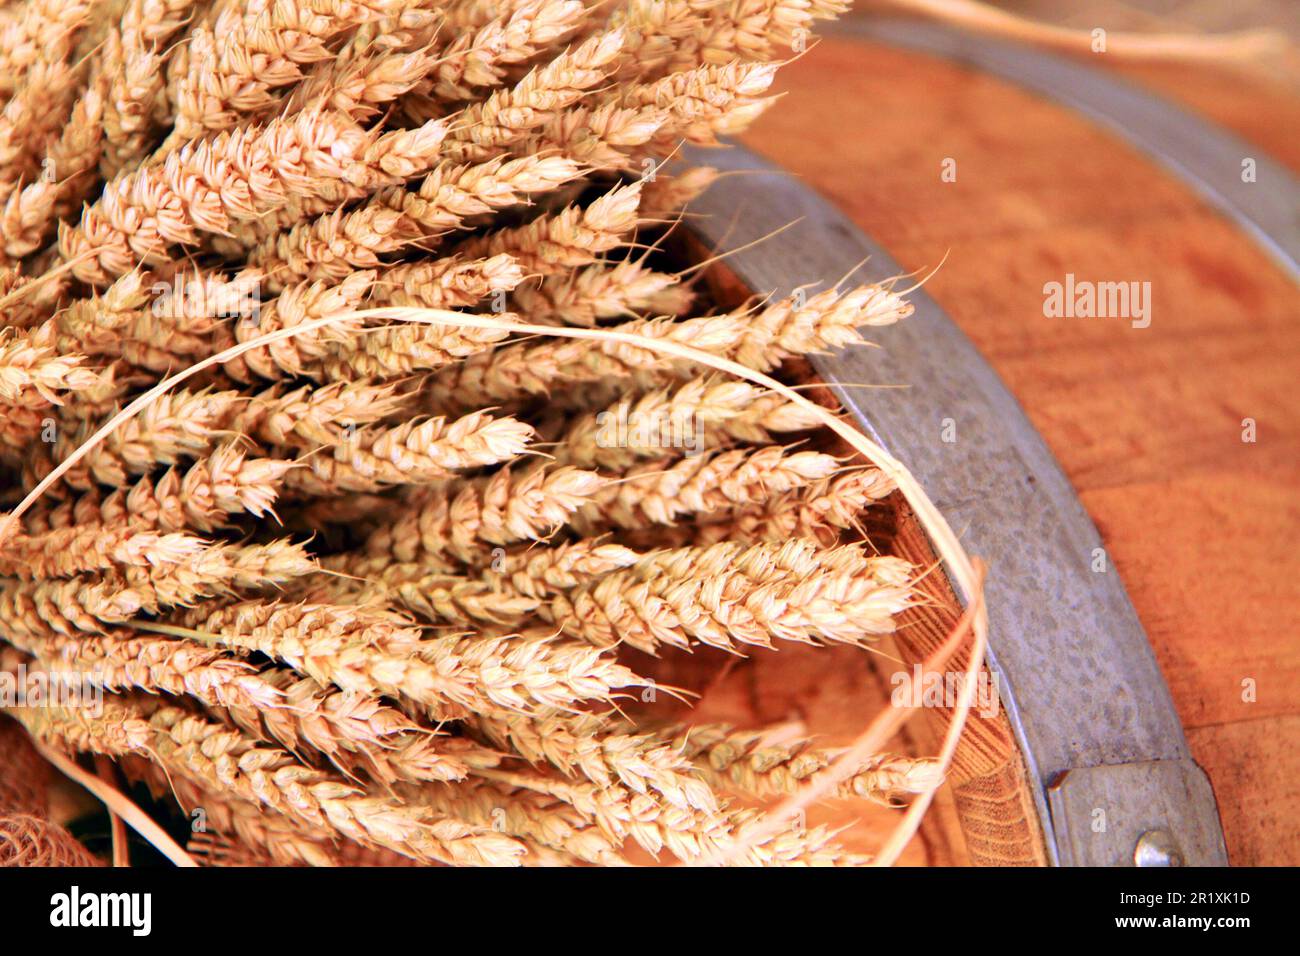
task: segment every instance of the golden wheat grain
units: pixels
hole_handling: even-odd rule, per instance
[[[358,694],[404,698],[418,704],[435,720],[460,719],[472,712],[529,714],[552,707],[568,708],[579,702],[608,700],[623,688],[644,685],[644,680],[591,647],[551,639],[549,632],[516,635],[421,639],[419,629],[405,625],[401,618],[371,608],[337,605],[278,606],[253,603],[242,603],[215,610],[196,609],[180,618],[186,625],[228,646],[256,650],[282,660],[315,679]]]
[[[370,846],[383,847],[413,858],[471,865],[497,865],[513,862],[523,848],[507,837],[379,797],[369,797],[340,779],[299,764],[287,752],[252,741],[244,735],[174,707],[158,707],[146,718],[141,710],[125,703],[109,707],[104,718],[95,718],[60,708],[12,711],[30,730],[46,738],[111,755],[148,754],[169,770],[209,790],[228,791],[247,803],[260,804],[312,826],[324,827]]]
[[[263,740],[272,740],[297,753],[310,747],[347,772],[362,770],[382,783],[462,780],[469,766],[456,756],[453,746],[443,752],[433,734],[380,700],[326,690],[310,679],[279,670],[262,671],[219,650],[187,642],[147,636],[106,636],[28,641],[22,648],[62,668],[87,674],[90,681],[106,690],[120,692],[133,689],[192,697],[214,707],[223,708],[242,729]]]
[[[641,183],[637,182],[617,187],[585,207],[572,205],[555,214],[544,214],[522,226],[494,231],[459,243],[451,250],[452,254],[471,259],[505,253],[512,256],[526,272],[538,275],[548,275],[593,262],[600,255],[624,244],[624,238],[636,225]]]
[[[490,558],[493,547],[544,539],[590,499],[604,483],[596,473],[565,467],[555,469],[533,468],[517,474],[507,465],[491,475],[456,484],[445,484],[420,490],[406,500],[403,516],[370,532],[358,555],[352,556],[341,567],[361,576],[390,562],[425,563],[450,557],[469,565],[483,564]]]
[[[706,516],[721,512],[739,515],[748,507],[762,507],[768,500],[785,500],[796,489],[807,488],[834,475],[842,467],[835,457],[811,451],[790,451],[774,445],[756,449],[740,448],[677,459],[666,458],[637,465],[619,474],[620,479],[601,489],[573,521],[576,528],[583,534],[597,533],[607,526],[634,528],[650,524],[671,524],[684,515]]]
[[[517,310],[527,321],[538,324],[559,323],[590,327],[605,319],[634,317],[640,315],[677,316],[686,314],[694,299],[693,293],[681,284],[681,276],[649,269],[637,258],[612,261],[599,261],[568,273],[545,277],[540,283],[525,283],[514,290],[512,300]],[[645,190],[640,213],[645,214]]]
[[[526,866],[535,857],[549,861],[554,857],[537,854],[535,846],[553,850],[561,864],[587,863],[605,866],[629,865],[614,845],[586,816],[565,802],[530,790],[513,788],[484,780],[472,780],[452,786],[427,786],[415,791],[404,789],[401,795],[413,802],[479,826],[492,828],[524,841],[531,850],[524,860]]]
[[[603,81],[621,53],[625,38],[621,30],[613,30],[597,34],[530,73],[513,87],[495,91],[486,99],[472,105],[461,113],[444,149],[446,157],[458,162],[489,160],[547,122],[557,111],[572,105]]]
[[[571,777],[583,778],[603,787],[617,782],[637,793],[656,792],[674,806],[714,812],[719,808],[714,794],[698,775],[678,742],[667,743],[653,735],[634,733],[611,723],[607,716],[584,714],[555,714],[537,718],[476,716],[468,722],[474,733],[498,746],[511,749],[534,763],[547,763]]]
[[[350,492],[373,492],[394,484],[422,483],[447,477],[457,471],[507,462],[524,453],[533,434],[532,426],[509,417],[494,418],[483,413],[474,413],[452,421],[439,417],[413,420],[388,429],[372,428],[360,429],[344,441],[306,459],[303,467],[285,475],[286,485],[298,491],[318,496]]]
[[[672,322],[660,319],[636,320],[610,327],[610,331],[663,339],[738,361],[756,369],[770,370],[788,358],[861,343],[860,326],[888,325],[910,315],[912,307],[899,295],[880,285],[865,285],[843,294],[830,290],[810,297],[799,293],[760,309],[744,307],[722,314]],[[547,394],[554,388],[643,375],[652,382],[680,369],[679,364],[661,354],[616,342],[561,340],[511,345],[471,357],[462,365],[435,376],[430,385],[431,398],[442,408],[478,407],[530,395]]]
[[[605,646],[621,641],[650,653],[662,645],[686,648],[697,642],[737,652],[740,645],[771,647],[775,639],[812,643],[831,641],[861,644],[894,629],[894,617],[909,606],[912,594],[905,583],[882,583],[863,573],[862,559],[850,551],[844,554],[857,566],[822,566],[815,553],[800,552],[798,565],[785,565],[783,546],[759,544],[742,553],[737,545],[724,544],[707,549],[687,549],[644,558],[638,565],[556,593],[537,610],[543,618],[554,621],[564,633]]]
[[[763,731],[737,731],[722,725],[705,725],[682,729],[672,742],[676,750],[686,758],[695,761],[700,770],[719,785],[758,797],[796,792],[823,773],[838,756],[837,751],[815,748],[809,739]],[[831,791],[832,796],[867,799],[886,806],[899,805],[908,795],[925,792],[934,784],[939,771],[938,762],[930,758],[912,758],[894,754],[876,754],[866,758]]]

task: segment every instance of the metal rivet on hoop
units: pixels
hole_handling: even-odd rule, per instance
[[[1139,867],[1180,867],[1184,865],[1184,858],[1172,836],[1168,831],[1161,829],[1147,831],[1140,836],[1135,846],[1134,857],[1135,865]]]

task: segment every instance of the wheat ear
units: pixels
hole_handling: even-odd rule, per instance
[[[58,530],[78,527],[110,532],[128,524],[137,530],[182,531],[190,528],[206,531],[229,525],[228,516],[246,512],[258,517],[269,512],[279,492],[280,478],[295,465],[281,460],[248,458],[239,442],[222,445],[183,472],[173,467],[157,479],[145,477],[127,488],[118,488],[104,498],[95,488],[68,502],[28,513],[24,522],[27,534],[37,536]]]
[[[509,461],[523,454],[534,432],[529,425],[509,417],[496,418],[476,412],[451,422],[442,417],[407,422],[387,429],[361,428],[350,438],[304,461],[306,467],[289,472],[284,478],[288,487],[316,496],[332,495],[347,491],[373,492],[394,484],[419,483],[445,478],[458,471]]]
[[[658,381],[688,365],[663,353],[680,346],[766,372],[789,358],[863,343],[859,327],[891,324],[911,314],[912,308],[902,296],[881,285],[865,285],[841,294],[832,289],[810,297],[799,293],[762,308],[745,307],[718,315],[680,320],[636,320],[606,328],[612,336],[602,341],[563,340],[510,345],[470,358],[461,366],[438,374],[430,384],[431,397],[442,407],[454,408],[488,404],[548,393],[554,388],[638,376]],[[664,351],[631,345],[620,337],[627,335],[661,341]]]
[[[529,540],[541,540],[563,523],[594,494],[603,483],[597,474],[572,468],[530,469],[518,475],[507,466],[488,476],[457,484],[447,484],[418,491],[408,499],[406,515],[400,520],[382,525],[370,534],[358,555],[344,565],[354,573],[363,575],[387,562],[418,563],[452,557],[470,566],[484,563],[491,555],[492,548]]]
[[[475,716],[468,721],[471,731],[498,746],[510,749],[532,762],[552,765],[571,778],[583,778],[602,787],[616,782],[637,793],[655,791],[673,806],[714,812],[719,808],[714,795],[676,743],[666,743],[654,736],[612,729],[605,716],[557,714],[536,718]]]
[[[469,767],[452,752],[442,752],[432,734],[395,709],[375,699],[328,691],[310,679],[298,679],[286,671],[262,671],[209,647],[158,637],[108,635],[26,642],[23,649],[59,666],[88,674],[91,681],[109,691],[139,690],[189,696],[213,707],[224,708],[241,728],[263,740],[273,740],[297,753],[306,744],[345,770],[363,769],[383,783],[461,780]]]
[[[259,651],[282,660],[319,681],[364,695],[402,697],[417,703],[434,719],[459,719],[471,712],[533,713],[549,707],[567,708],[584,700],[610,700],[620,688],[644,685],[643,679],[593,649],[537,633],[519,636],[420,639],[418,629],[401,624],[401,619],[367,608],[331,605],[275,606],[245,602],[212,611],[199,609],[181,618],[196,631],[226,645]]]
[[[679,275],[651,270],[635,258],[610,262],[602,260],[568,273],[547,276],[539,283],[527,283],[515,289],[512,298],[517,311],[529,321],[537,323],[557,323],[593,327],[601,320],[632,317],[647,313],[665,316],[685,315],[694,299],[692,292],[681,284]],[[640,214],[645,215],[645,203],[643,198]]]
[[[531,851],[523,860],[526,866],[532,858],[549,863],[553,855],[562,864],[586,863],[604,866],[624,866],[629,864],[618,851],[617,845],[592,824],[588,817],[561,800],[526,789],[517,789],[484,780],[469,780],[453,786],[427,786],[415,791],[405,788],[402,795],[412,802],[482,827],[490,827],[524,841]],[[551,850],[551,854],[537,853],[537,847]]]
[[[761,508],[766,501],[783,497],[831,478],[842,467],[835,457],[812,451],[790,451],[774,445],[757,449],[741,448],[678,459],[667,458],[641,464],[619,474],[619,480],[609,482],[578,515],[573,524],[584,534],[595,533],[608,526],[635,528],[650,524],[671,524],[684,515],[710,515],[720,512],[732,513],[747,508]]]
[[[696,540],[700,545],[728,539],[740,543],[777,542],[798,538],[814,540],[827,547],[835,545],[842,531],[857,528],[864,509],[884,499],[896,489],[894,483],[876,468],[862,468],[815,482],[805,488],[775,494],[763,501],[743,506],[725,515],[723,520],[703,525]]]
[[[177,707],[159,707],[146,718],[130,704],[108,707],[102,719],[62,709],[12,711],[33,733],[74,747],[112,755],[147,754],[171,771],[210,791],[229,791],[240,800],[268,807],[311,826],[324,827],[369,846],[386,848],[413,858],[466,865],[497,865],[513,862],[523,848],[510,838],[382,798],[370,797],[329,774],[300,765],[284,750],[257,744],[242,733],[188,714]]]
[[[663,456],[674,448],[700,450],[694,443],[699,440],[734,438],[755,443],[770,441],[769,431],[796,431],[815,428],[821,421],[779,395],[768,394],[748,383],[706,375],[671,390],[656,391],[636,399],[628,397],[600,412],[577,417],[567,426],[553,453],[558,462],[581,467],[627,468],[639,458]]]
[[[626,236],[636,225],[641,184],[637,182],[617,187],[585,207],[573,205],[554,215],[545,214],[522,226],[503,229],[461,242],[450,251],[467,259],[504,254],[510,254],[527,273],[548,275],[593,262],[599,255],[623,244]]]
[[[856,548],[842,548],[821,552],[802,541],[779,545],[759,544],[746,549],[728,543],[705,549],[683,549],[649,556],[628,570],[611,572],[591,583],[556,593],[537,610],[543,618],[554,621],[565,633],[605,646],[620,641],[651,653],[663,644],[685,648],[696,642],[736,652],[740,645],[771,647],[774,639],[814,643],[824,640],[860,644],[894,629],[894,617],[911,604],[911,591],[905,582],[879,581],[863,571],[867,561]]]
[[[707,725],[683,729],[672,742],[677,751],[694,762],[710,780],[720,786],[758,797],[797,792],[829,767],[838,754],[835,750],[818,749],[807,739],[782,739],[780,734],[762,731],[737,731],[722,725]],[[938,783],[938,762],[931,758],[915,758],[892,754],[876,754],[865,757],[846,777],[838,779],[829,795],[844,798],[862,798],[887,806],[898,806],[909,795],[924,792]]]
[[[445,102],[473,99],[482,88],[498,86],[506,77],[506,67],[528,61],[571,34],[588,16],[586,5],[578,0],[524,0],[505,13],[472,31],[461,33],[440,51],[438,62],[429,77],[425,94]]]
[[[0,94],[10,96],[24,84],[32,67],[54,58],[61,59],[69,55],[77,32],[86,25],[92,4],[85,0],[31,0],[16,8],[11,7],[12,17],[6,20],[0,32]]]
[[[595,35],[531,72],[512,88],[494,91],[487,99],[474,104],[461,113],[444,149],[445,156],[457,162],[489,160],[524,138],[533,130],[547,122],[557,111],[575,103],[603,81],[620,55],[625,39],[622,31],[614,30]]]

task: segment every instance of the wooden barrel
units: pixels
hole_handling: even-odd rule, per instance
[[[1300,102],[1257,81],[1212,82],[1203,70],[1128,67],[1108,74],[1088,63],[1102,86],[1121,80],[1184,93],[1205,133],[1188,140],[1152,128],[1180,111],[1126,85],[1129,115],[1110,116],[1077,86],[1053,97],[1040,54],[1020,78],[1015,55],[972,54],[968,41],[878,31],[875,38],[841,32],[781,74],[788,100],[746,136],[746,143],[792,176],[766,174],[735,153],[693,159],[749,171],[736,191],[724,180],[695,207],[697,235],[733,248],[797,213],[811,218],[714,271],[715,291],[724,298],[810,277],[838,278],[849,249],[878,251],[864,273],[878,277],[891,256],[903,271],[941,267],[923,291],[934,312],[874,336],[885,351],[819,369],[827,380],[911,388],[840,391],[862,421],[918,475],[975,554],[991,547],[992,671],[1003,680],[1004,708],[992,719],[972,719],[952,773],[952,803],[941,802],[907,860],[919,863],[1217,863],[1264,864],[1300,863],[1300,807],[1294,790],[1300,710],[1300,646],[1294,590],[1300,421],[1290,398],[1300,365],[1300,329],[1294,269],[1297,145],[1284,134],[1300,117]],[[797,716],[832,733],[863,720],[846,661],[807,666],[789,659],[769,674],[759,667],[749,702],[766,717]],[[1073,294],[1091,283],[1139,283],[1150,299],[1120,315],[1051,307],[1052,282]],[[944,581],[935,577],[932,607],[900,632],[897,657],[908,666],[936,644],[958,608]],[[885,523],[891,545],[920,561],[931,557],[924,534],[901,507]],[[899,662],[883,661],[874,674],[884,696]],[[935,726],[915,725],[913,744],[933,744]],[[831,205],[866,234],[862,246]]]

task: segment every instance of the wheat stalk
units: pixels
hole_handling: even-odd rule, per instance
[[[611,728],[605,716],[557,714],[536,718],[478,716],[469,721],[474,732],[497,746],[509,748],[534,763],[547,763],[571,778],[583,778],[604,788],[617,783],[637,793],[656,792],[673,806],[715,813],[719,806],[713,792],[699,777],[678,743],[667,744],[650,734],[619,732],[622,728]]]
[[[569,468],[527,470],[519,476],[507,466],[490,475],[460,484],[446,484],[422,490],[408,499],[404,516],[371,531],[360,553],[341,564],[341,568],[362,576],[391,562],[420,564],[452,557],[468,565],[479,565],[490,559],[492,548],[546,537],[586,503],[603,483],[596,473]]]
[[[106,635],[88,638],[29,641],[21,648],[63,668],[88,674],[91,682],[109,691],[139,690],[189,696],[226,711],[241,728],[262,740],[274,740],[294,752],[309,746],[346,771],[364,770],[383,783],[459,780],[468,773],[468,766],[450,746],[444,753],[433,735],[397,710],[375,699],[330,691],[311,680],[274,670],[258,673],[254,667],[223,652],[189,642],[144,636]]]
[[[463,365],[436,376],[429,389],[441,408],[475,407],[549,392],[554,388],[643,375],[653,380],[683,364],[657,351],[629,345],[618,336],[642,336],[733,360],[759,370],[770,370],[788,358],[863,343],[858,327],[891,324],[911,314],[911,306],[901,296],[880,285],[866,285],[842,294],[831,290],[809,297],[798,293],[758,310],[746,307],[718,315],[671,322],[662,319],[636,320],[609,327],[614,336],[602,341],[561,340],[511,345],[471,357]]]
[[[547,275],[592,262],[600,255],[623,244],[625,235],[635,227],[641,187],[639,182],[617,187],[585,207],[573,205],[556,214],[544,214],[523,226],[500,230],[461,242],[453,248],[452,254],[471,259],[509,253],[528,273]]]
[[[334,605],[278,606],[243,602],[213,611],[200,608],[181,618],[191,629],[225,645],[263,652],[324,683],[367,696],[396,696],[418,703],[434,720],[458,719],[473,711],[531,713],[550,707],[566,708],[583,701],[611,699],[620,688],[645,685],[642,679],[593,648],[553,639],[545,632],[517,635],[420,639],[419,631],[392,615],[361,607]]]
[[[557,111],[572,105],[603,81],[621,53],[625,39],[622,30],[613,30],[595,35],[532,72],[511,88],[495,91],[486,99],[470,106],[461,113],[444,149],[446,157],[458,162],[488,160],[525,138],[531,131],[546,123]]]
[[[819,777],[838,755],[836,751],[815,748],[807,738],[784,739],[777,731],[737,731],[722,725],[706,725],[681,729],[673,739],[674,749],[718,785],[757,797],[796,792]],[[908,795],[925,792],[935,786],[939,763],[931,758],[914,758],[893,754],[875,754],[864,757],[850,773],[837,779],[829,795],[845,798],[861,798],[890,807],[899,805]]]
[[[772,500],[800,500],[794,491],[813,487],[827,480],[841,468],[835,457],[812,451],[791,452],[774,445],[757,449],[739,448],[679,459],[668,458],[634,466],[599,491],[573,522],[583,534],[597,533],[608,525],[633,529],[648,524],[671,524],[684,515],[703,516],[723,512],[737,517]]]
[[[574,271],[545,277],[540,283],[524,284],[515,289],[512,298],[518,312],[534,323],[560,323],[592,327],[602,320],[632,317],[647,313],[663,316],[685,315],[694,299],[693,292],[681,285],[679,276],[650,269],[634,258],[611,262],[599,261]],[[645,216],[647,196],[644,187],[640,215]]]
[[[692,269],[676,273],[662,231],[717,175],[661,165],[682,138],[706,144],[743,127],[769,105],[772,75],[814,20],[839,12],[840,0],[504,0],[219,0],[117,0],[92,6],[29,0],[0,11],[0,162],[0,290],[11,331],[0,345],[0,459],[23,498],[0,533],[0,631],[46,666],[88,671],[110,692],[106,717],[64,712],[36,715],[31,728],[68,748],[114,754],[128,775],[211,815],[215,836],[193,842],[208,861],[324,865],[416,862],[624,865],[631,844],[692,863],[857,864],[821,831],[789,827],[789,806],[814,792],[890,801],[921,790],[903,821],[910,828],[941,777],[936,764],[880,755],[875,738],[838,756],[800,740],[648,725],[616,709],[648,681],[628,667],[620,646],[659,654],[704,644],[734,652],[784,641],[867,643],[915,600],[913,567],[854,545],[863,509],[898,487],[924,520],[971,601],[974,571],[907,472],[842,422],[766,374],[790,358],[864,342],[863,328],[904,318],[910,308],[890,285],[797,292],[714,315],[694,313]],[[827,426],[880,467],[854,468],[821,451],[773,446],[772,433]],[[658,429],[689,424],[699,447],[600,432],[611,413]],[[772,816],[728,806],[724,792],[789,796]],[[457,634],[418,625],[412,616],[473,629]],[[278,507],[295,538],[267,534]]]
[[[737,652],[739,645],[771,647],[774,639],[813,643],[824,640],[860,644],[894,630],[893,617],[908,607],[912,597],[906,582],[880,581],[865,573],[870,563],[855,548],[820,551],[795,540],[784,545],[758,544],[747,549],[728,543],[703,549],[687,548],[646,557],[635,566],[555,594],[537,610],[544,619],[555,621],[564,633],[605,647],[620,641],[651,653],[663,645],[685,648],[696,642]]]
[[[526,866],[533,859],[570,865],[583,862],[603,866],[629,865],[618,851],[618,847],[583,814],[565,802],[534,791],[498,785],[486,780],[472,780],[453,786],[426,786],[417,791],[404,790],[402,794],[415,803],[483,827],[490,827],[524,841],[529,847],[529,854],[524,860]],[[537,848],[553,851],[542,855]]]
[[[416,859],[474,865],[496,865],[512,862],[522,848],[509,838],[413,807],[366,795],[327,773],[300,765],[285,751],[256,743],[244,735],[174,707],[159,707],[146,718],[140,709],[126,704],[106,707],[106,717],[95,718],[62,708],[10,711],[28,728],[43,738],[110,755],[148,754],[164,767],[207,790],[229,791],[245,802],[264,805],[310,826],[324,827],[369,846],[386,848]]]

